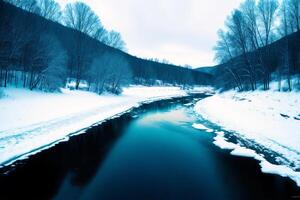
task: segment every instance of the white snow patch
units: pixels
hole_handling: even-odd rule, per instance
[[[215,131],[207,127],[202,124],[196,123],[195,122],[192,126],[193,128],[203,130],[210,133],[211,133]]]
[[[233,149],[235,150],[231,151],[231,155],[239,156],[244,157],[250,157],[254,158],[258,160],[262,160],[262,157],[257,154],[254,150],[248,149],[244,147],[242,147],[238,145]]]
[[[215,141],[213,142],[214,144],[222,149],[226,149],[231,150],[230,154],[236,156],[246,157],[253,158],[259,161],[260,161],[261,171],[264,173],[274,174],[279,175],[283,177],[288,177],[295,181],[298,186],[300,187],[300,172],[297,172],[290,168],[290,167],[282,165],[276,165],[269,162],[261,155],[257,154],[254,150],[250,149],[248,149],[245,147],[241,147],[240,145],[229,142],[224,138],[224,134],[223,132],[219,132],[219,133],[214,139]]]
[[[218,134],[214,139],[214,142],[213,143],[217,146],[218,146],[222,149],[226,149],[231,150],[235,149],[237,145],[233,143],[226,141],[224,137],[223,136]]]
[[[263,173],[274,174],[279,175],[283,177],[288,177],[294,181],[295,181],[298,187],[300,187],[300,172],[297,172],[290,168],[290,167],[283,165],[276,165],[271,163],[266,160],[265,159],[262,155],[258,155],[254,150],[248,149],[244,147],[240,147],[239,145],[236,145],[236,148],[230,153],[235,156],[250,157],[260,161],[261,170]]]
[[[271,174],[275,174],[279,175],[283,177],[288,177],[295,181],[297,184],[299,188],[300,186],[300,172],[296,172],[290,168],[286,166],[282,165],[275,165],[270,163],[265,160],[261,160],[260,164],[262,172]]]
[[[287,93],[272,91],[262,91],[238,93],[233,91],[214,95],[198,102],[195,107],[195,111],[204,118],[219,125],[226,130],[235,132],[246,138],[250,139],[263,146],[271,150],[280,154],[294,164],[294,168],[286,166],[279,167],[275,165],[272,168],[271,165],[262,165],[263,171],[271,171],[270,168],[278,169],[273,171],[283,176],[286,175],[295,180],[299,186],[300,173],[295,171],[295,170],[300,168],[300,113],[300,93],[294,92]],[[218,137],[215,142],[219,147],[232,148],[233,146],[229,145],[226,140],[223,141]],[[253,157],[252,152],[242,149],[238,149],[233,152],[233,154],[241,154]],[[285,169],[281,173],[280,169]]]
[[[196,129],[200,129],[204,130],[209,129],[207,127],[202,124],[195,123],[191,126],[194,127]]]

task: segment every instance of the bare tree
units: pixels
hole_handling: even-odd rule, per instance
[[[249,41],[250,41],[251,45],[251,50],[256,50],[260,47],[263,46],[263,42],[262,35],[259,29],[258,10],[255,0],[246,0],[245,2],[241,4],[240,8],[242,13],[243,13],[246,24],[247,24]]]
[[[69,27],[79,31],[90,36],[94,35],[101,25],[99,17],[97,16],[89,6],[81,2],[74,2],[76,3],[71,3],[67,4],[64,13],[64,24]]]
[[[300,0],[287,0],[286,3],[287,4],[288,12],[291,17],[291,21],[293,25],[292,25],[298,32],[300,29]]]
[[[105,43],[106,37],[107,39],[107,34],[108,34],[105,28],[103,27],[99,27],[93,36],[93,38],[103,43]]]
[[[43,34],[39,36],[35,37],[29,42],[26,50],[28,55],[26,64],[28,65],[29,69],[28,71],[29,75],[28,86],[30,90],[37,88],[49,90],[54,90],[61,86],[65,79],[66,59],[66,54],[56,38],[50,35]]]
[[[234,55],[232,55],[231,45],[230,44],[229,37],[228,33],[227,33],[221,29],[218,32],[218,34],[219,40],[218,40],[216,45],[214,48],[214,49],[216,52],[215,56],[215,60],[220,62],[221,63],[225,63],[232,59],[233,59]]]
[[[281,6],[279,14],[280,14],[281,23],[279,29],[280,34],[285,38],[283,47],[280,52],[282,59],[281,65],[277,71],[278,77],[278,86],[280,91],[281,89],[281,83],[282,77],[285,73],[287,77],[288,86],[290,91],[292,90],[291,78],[292,72],[292,68],[290,62],[290,47],[288,35],[293,32],[293,29],[291,25],[290,27],[290,23],[294,20],[291,14],[290,6],[289,4],[293,1],[287,0],[283,0]]]
[[[9,73],[13,68],[14,65],[16,65],[21,53],[23,47],[28,40],[28,33],[25,28],[26,24],[22,21],[20,17],[17,15],[8,14],[3,17],[0,22],[0,58],[1,80],[3,80],[3,86],[6,87],[8,83],[8,79]]]
[[[132,74],[131,69],[126,59],[121,55],[120,55],[115,54],[111,55],[111,62],[108,67],[109,67],[110,71],[108,78],[108,83],[107,90],[114,93],[118,94],[121,93],[121,87],[126,85],[130,83],[132,79]]]
[[[84,34],[88,35],[92,37],[101,29],[101,25],[100,20],[97,15],[93,12],[91,8],[85,4],[81,2],[76,2],[74,3],[67,4],[64,13],[64,21],[65,25],[74,29],[81,32],[83,34],[76,34],[75,42],[75,46],[73,50],[73,58],[75,66],[76,89],[80,88],[79,87],[80,81],[82,79],[84,71],[87,71],[87,64],[88,54],[86,51],[86,44],[82,41],[84,41]]]
[[[285,37],[291,33],[294,32],[293,18],[292,18],[289,7],[289,0],[283,0],[280,7],[279,14],[280,20],[279,33],[282,37]]]
[[[104,92],[106,83],[108,80],[108,75],[109,71],[110,71],[108,66],[111,61],[110,59],[111,59],[109,55],[108,54],[104,54],[102,55],[98,55],[93,61],[91,65],[90,72],[89,70],[90,79],[92,83],[93,87],[92,86],[93,91],[97,93],[97,94],[101,94]]]
[[[124,41],[122,39],[121,34],[115,31],[109,31],[106,35],[106,36],[103,42],[109,46],[125,51],[126,51],[126,45]]]
[[[121,87],[126,85],[130,83],[132,79],[132,73],[128,63],[126,59],[122,56],[118,54],[105,52],[103,55],[96,57],[92,63],[92,66],[90,72],[91,79],[94,84],[94,88],[93,86],[94,91],[100,94],[106,90],[107,91],[117,94],[121,92]]]
[[[42,79],[40,85],[42,90],[43,89],[49,91],[55,91],[64,86],[66,81],[67,75],[67,66],[66,68],[67,55],[65,51],[57,40],[56,38],[50,37],[51,38],[47,40],[52,42],[47,56],[48,58],[48,62],[44,69],[43,68]]]
[[[35,0],[4,0],[7,2],[20,8],[33,13],[38,13],[39,11],[38,7]]]
[[[263,43],[265,47],[263,51],[261,51],[261,60],[260,67],[261,65],[261,70],[260,70],[263,75],[264,88],[265,90],[269,89],[270,76],[271,70],[270,71],[271,66],[269,65],[271,65],[270,60],[271,62],[270,53],[270,49],[269,45],[272,41],[271,40],[274,27],[275,20],[279,6],[278,0],[259,0],[258,5],[258,11],[259,17],[262,25],[263,39],[264,43]]]
[[[54,0],[36,0],[37,4],[37,5],[39,8],[39,15],[47,19],[54,21],[59,21],[61,16],[61,9],[59,4]]]
[[[230,39],[228,33],[226,33],[222,30],[219,30],[218,33],[219,39],[216,46],[214,48],[215,52],[216,50],[215,60],[220,62],[222,63],[229,63],[227,64],[226,64],[225,69],[226,73],[234,80],[234,88],[236,88],[236,87],[240,90],[242,90],[242,85],[240,75],[235,68],[235,64],[233,60],[234,58],[232,47],[230,43]]]
[[[230,32],[230,37],[234,46],[235,44],[238,49],[237,50],[242,57],[244,62],[241,66],[242,67],[241,71],[244,71],[243,76],[249,80],[250,86],[253,91],[256,87],[255,82],[255,78],[254,74],[255,72],[248,55],[250,48],[249,49],[248,34],[248,28],[243,13],[239,10],[235,10],[233,13],[232,17],[228,19],[227,24],[226,24]]]
[[[278,11],[279,5],[278,0],[259,0],[258,5],[258,14],[262,23],[262,27],[264,31],[264,36],[263,34],[264,40],[264,46],[265,46],[269,45],[271,41],[270,40],[273,27],[274,29],[274,24],[277,11]]]

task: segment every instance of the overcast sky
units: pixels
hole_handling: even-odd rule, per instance
[[[99,16],[103,25],[108,29],[113,29],[120,32],[127,45],[128,53],[144,58],[153,58],[166,59],[175,64],[183,65],[188,64],[194,67],[214,65],[214,53],[212,49],[216,42],[217,38],[217,30],[224,25],[224,21],[229,13],[240,4],[241,0],[80,0],[90,6]],[[56,0],[64,6],[66,2],[71,2],[76,0]]]

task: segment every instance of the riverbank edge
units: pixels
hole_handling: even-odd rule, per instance
[[[245,104],[239,107],[238,103],[241,101],[246,102],[248,101],[249,103],[254,102],[256,103],[255,98],[261,94],[268,94],[276,100],[276,95],[273,96],[274,92],[258,92],[253,95],[250,93],[239,93],[231,91],[230,92],[218,94],[213,95],[213,96],[197,102],[194,108],[195,112],[202,118],[220,127],[227,132],[234,132],[236,135],[255,142],[257,138],[252,138],[244,134],[241,134],[244,127],[232,126],[231,127],[230,120],[240,121],[239,119],[235,119],[231,117],[227,118],[226,116],[232,114],[228,111],[237,112],[242,112],[241,115],[247,115],[247,110],[243,110],[240,108],[245,108]],[[253,158],[259,161],[260,166],[263,173],[271,174],[275,174],[283,177],[287,177],[294,181],[300,189],[300,171],[296,170],[296,172],[291,166],[283,164],[274,164],[266,160],[266,159],[263,155],[259,154],[254,150],[250,148],[245,147],[242,145],[229,142],[225,136],[223,131],[217,131],[214,140],[214,144],[220,148],[223,149],[229,150],[231,155],[238,156],[244,156]],[[257,144],[265,147],[263,148],[270,148],[270,150],[279,153],[281,152],[277,151],[259,142],[259,136],[257,139],[258,140]],[[300,155],[291,150],[291,154],[297,154],[291,157],[298,159]],[[249,105],[251,111],[251,109],[255,110],[255,106]],[[216,116],[216,113],[220,114],[223,113],[223,117]],[[220,106],[226,107],[226,113]],[[231,106],[236,104],[236,108]],[[230,101],[230,104],[229,104],[225,101]],[[198,125],[196,123],[195,127],[196,129]],[[218,99],[220,102],[215,103]],[[262,126],[267,122],[265,121]],[[211,104],[216,103],[213,105]]]
[[[30,157],[42,152],[43,151],[51,148],[58,144],[63,142],[67,142],[71,137],[75,137],[83,134],[91,128],[96,127],[94,126],[99,126],[105,122],[118,118],[124,115],[125,114],[132,112],[136,109],[140,109],[142,107],[146,105],[151,105],[152,103],[165,102],[163,101],[179,100],[183,98],[189,98],[195,96],[200,96],[204,98],[204,97],[211,96],[211,94],[210,93],[196,92],[186,92],[186,94],[184,95],[178,95],[162,97],[154,98],[141,101],[127,109],[104,119],[93,123],[78,130],[70,133],[64,136],[64,137],[34,149],[30,151],[16,156],[0,164],[0,169],[3,169],[7,167],[14,166],[14,164],[20,161],[28,159]]]

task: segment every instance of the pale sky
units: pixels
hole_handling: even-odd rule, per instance
[[[113,29],[120,32],[127,45],[128,53],[143,58],[153,58],[166,59],[172,63],[180,65],[188,64],[194,67],[209,66],[215,64],[213,60],[214,56],[213,48],[217,40],[217,30],[224,26],[224,22],[226,18],[234,8],[238,7],[242,0],[80,0],[87,4],[97,13],[100,18],[102,23],[108,30]],[[71,2],[76,0],[56,0],[63,5],[67,2]]]

